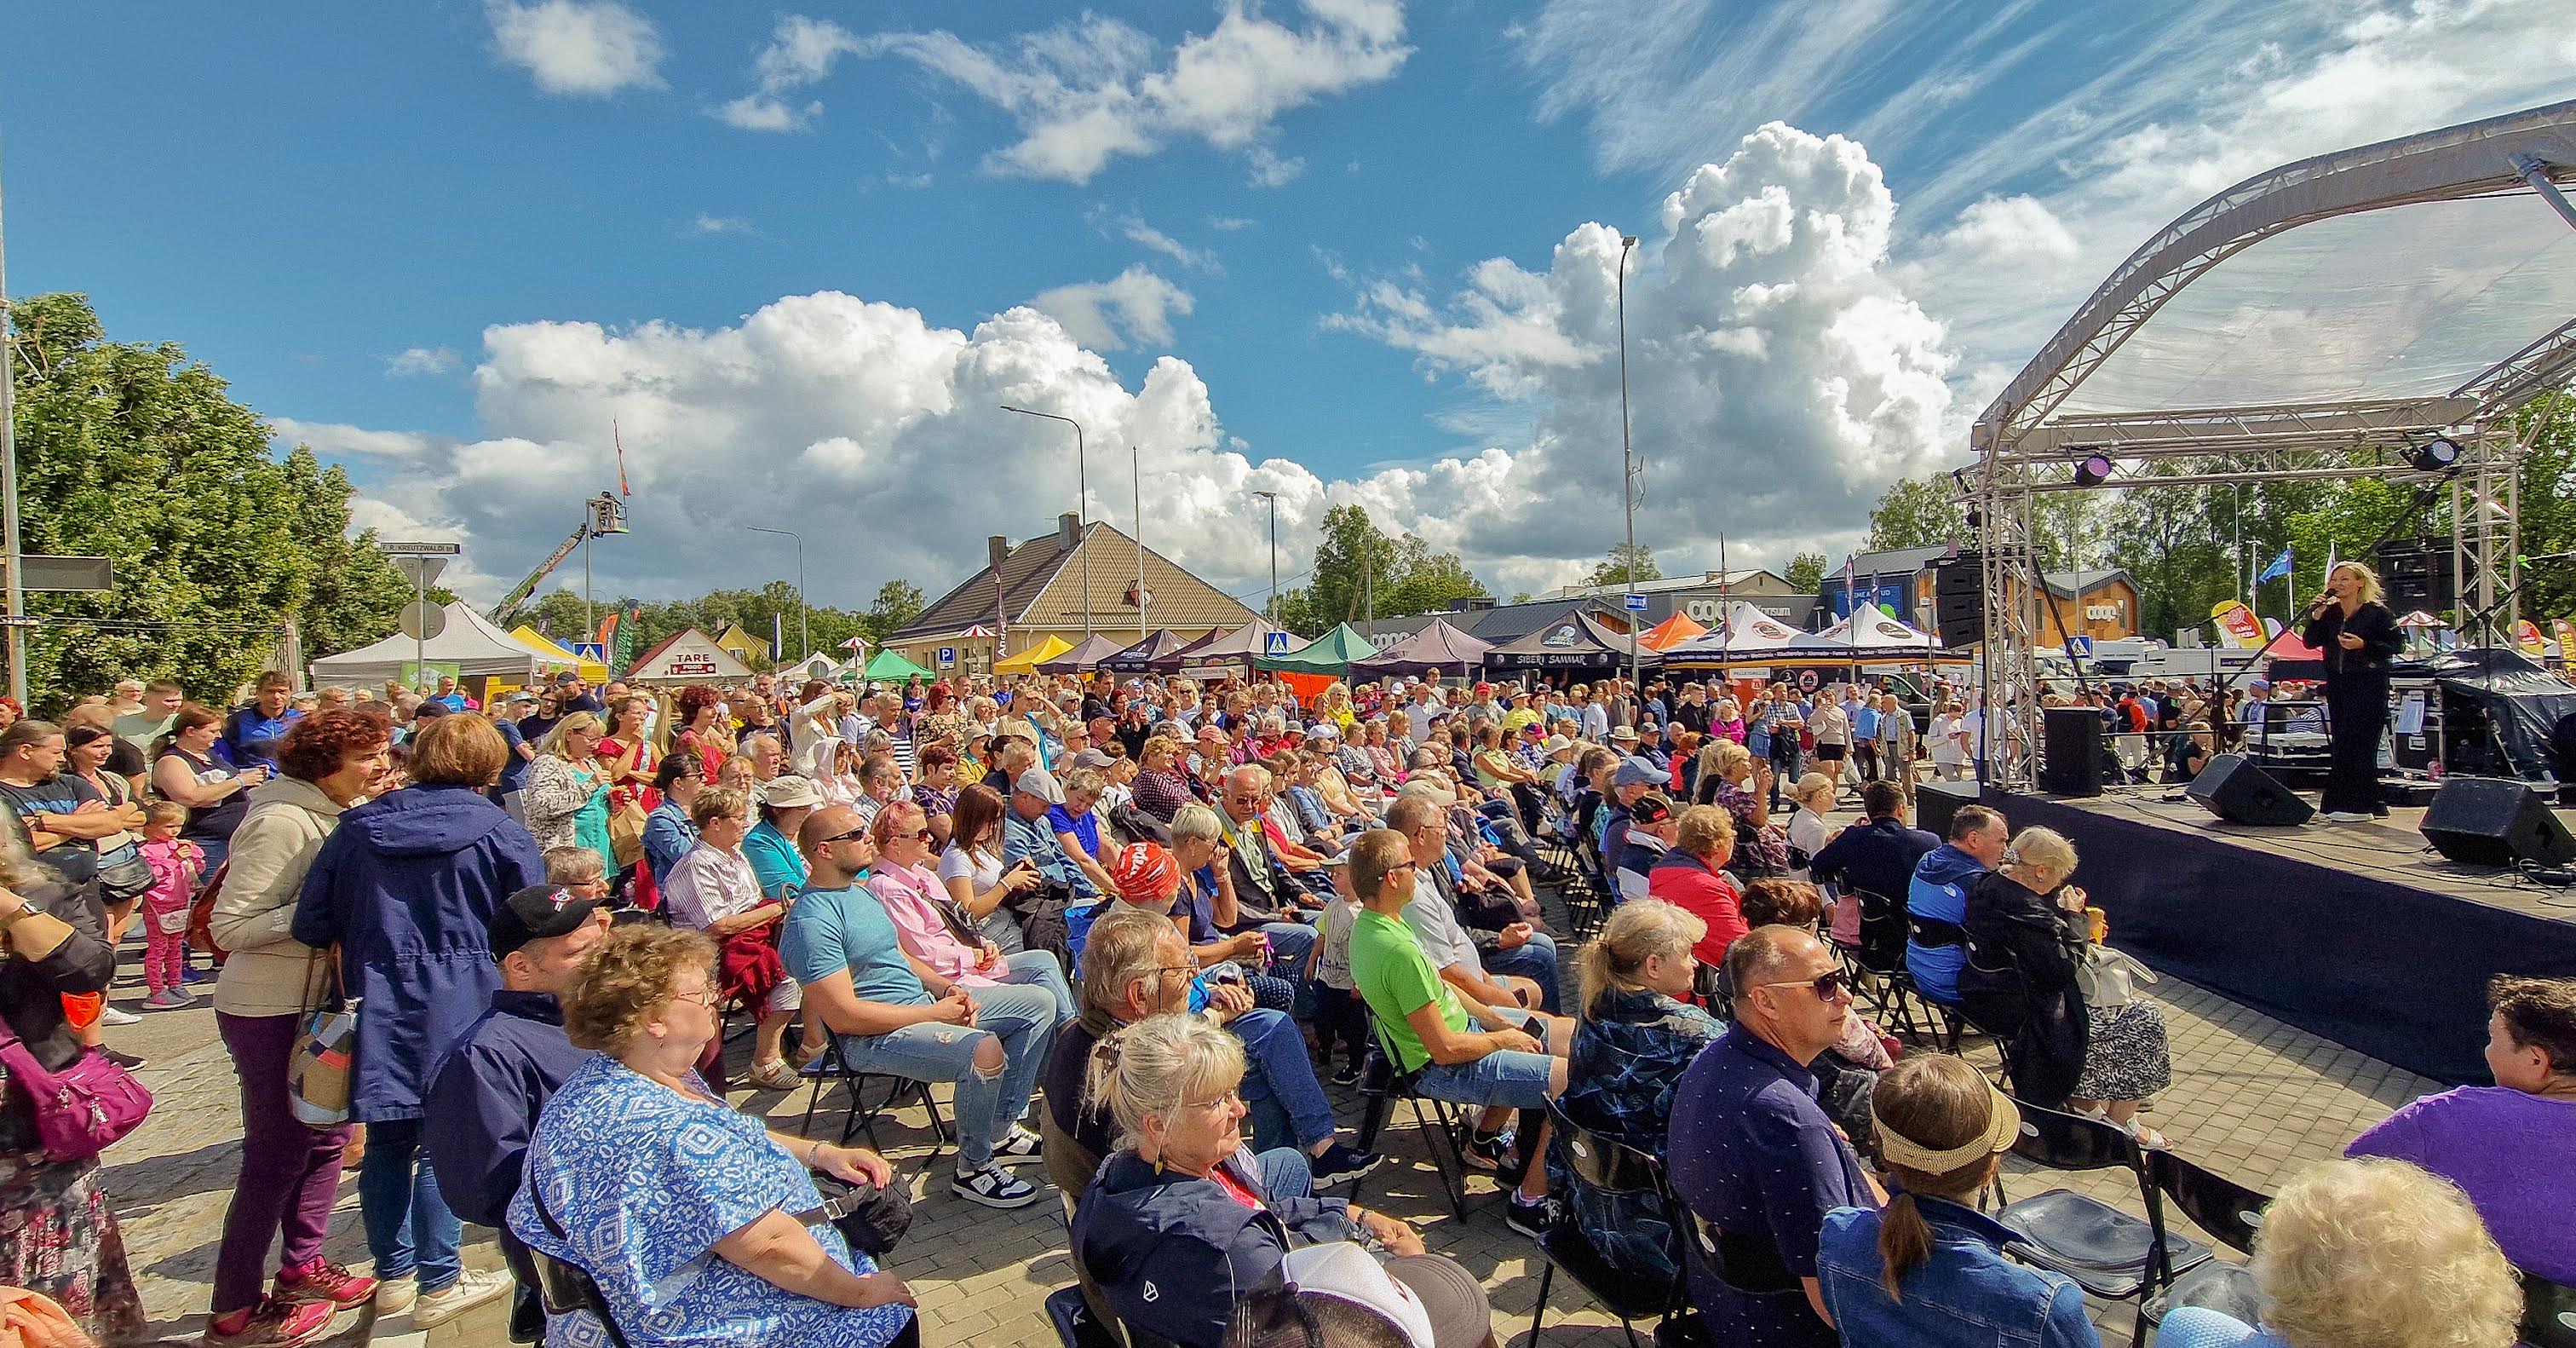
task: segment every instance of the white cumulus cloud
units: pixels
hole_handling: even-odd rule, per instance
[[[387,374],[400,377],[444,374],[457,369],[461,359],[454,349],[446,346],[416,347],[407,349],[386,360]]]
[[[1123,349],[1130,339],[1145,346],[1168,346],[1173,340],[1170,316],[1189,314],[1194,306],[1194,296],[1146,268],[1136,264],[1109,281],[1068,284],[1042,292],[1031,301],[1036,308],[1055,318],[1079,344],[1097,350]]]
[[[506,62],[526,69],[544,93],[605,98],[627,88],[661,88],[659,67],[667,54],[658,29],[648,18],[616,0],[486,0],[485,12],[492,30],[494,51]]]
[[[768,43],[756,55],[754,65],[755,91],[714,108],[711,115],[743,131],[786,132],[808,129],[823,112],[822,101],[810,99],[792,103],[786,96],[825,80],[843,56],[865,52],[867,45],[836,22],[791,14],[778,19]]]

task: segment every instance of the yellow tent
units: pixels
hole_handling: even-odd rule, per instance
[[[1030,650],[996,663],[992,671],[997,674],[1025,674],[1034,673],[1037,665],[1054,658],[1073,648],[1071,644],[1056,636],[1050,634],[1042,644]]]
[[[587,683],[602,684],[608,680],[610,672],[605,665],[595,661],[579,659],[571,652],[524,623],[507,633],[511,638],[528,647],[556,667],[573,669]]]

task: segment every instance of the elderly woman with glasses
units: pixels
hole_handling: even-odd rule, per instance
[[[1247,1067],[1240,1042],[1205,1017],[1185,1014],[1150,1015],[1105,1040],[1091,1059],[1087,1096],[1115,1116],[1121,1147],[1104,1162],[1078,1206],[1072,1227],[1073,1255],[1110,1309],[1126,1327],[1187,1348],[1220,1348],[1237,1299],[1275,1275],[1296,1247],[1368,1239],[1390,1254],[1384,1270],[1415,1293],[1436,1332],[1424,1348],[1472,1348],[1492,1341],[1482,1290],[1454,1264],[1425,1252],[1419,1234],[1400,1220],[1313,1195],[1304,1157],[1287,1148],[1254,1155],[1246,1148],[1242,1126],[1247,1110],[1239,1092]]]
[[[907,799],[896,799],[879,811],[870,830],[879,858],[866,883],[894,923],[903,949],[943,978],[972,987],[1010,984],[1042,988],[1054,998],[1059,1022],[1073,1018],[1078,1010],[1061,964],[1046,950],[1028,950],[1006,955],[981,933],[971,915],[954,901],[935,869],[935,837],[919,805]]]

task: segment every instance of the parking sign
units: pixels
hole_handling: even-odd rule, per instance
[[[937,664],[942,668],[949,668],[954,666],[956,662],[956,648],[952,646],[942,646],[937,649]]]

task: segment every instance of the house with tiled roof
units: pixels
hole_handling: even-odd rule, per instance
[[[1014,545],[1004,534],[988,537],[987,565],[938,598],[885,642],[924,667],[959,673],[989,672],[994,662],[1043,644],[1051,635],[1078,646],[1088,632],[1126,644],[1165,628],[1192,639],[1253,621],[1259,615],[1246,605],[1103,521],[1083,523],[1071,513],[1059,515],[1055,531]]]

